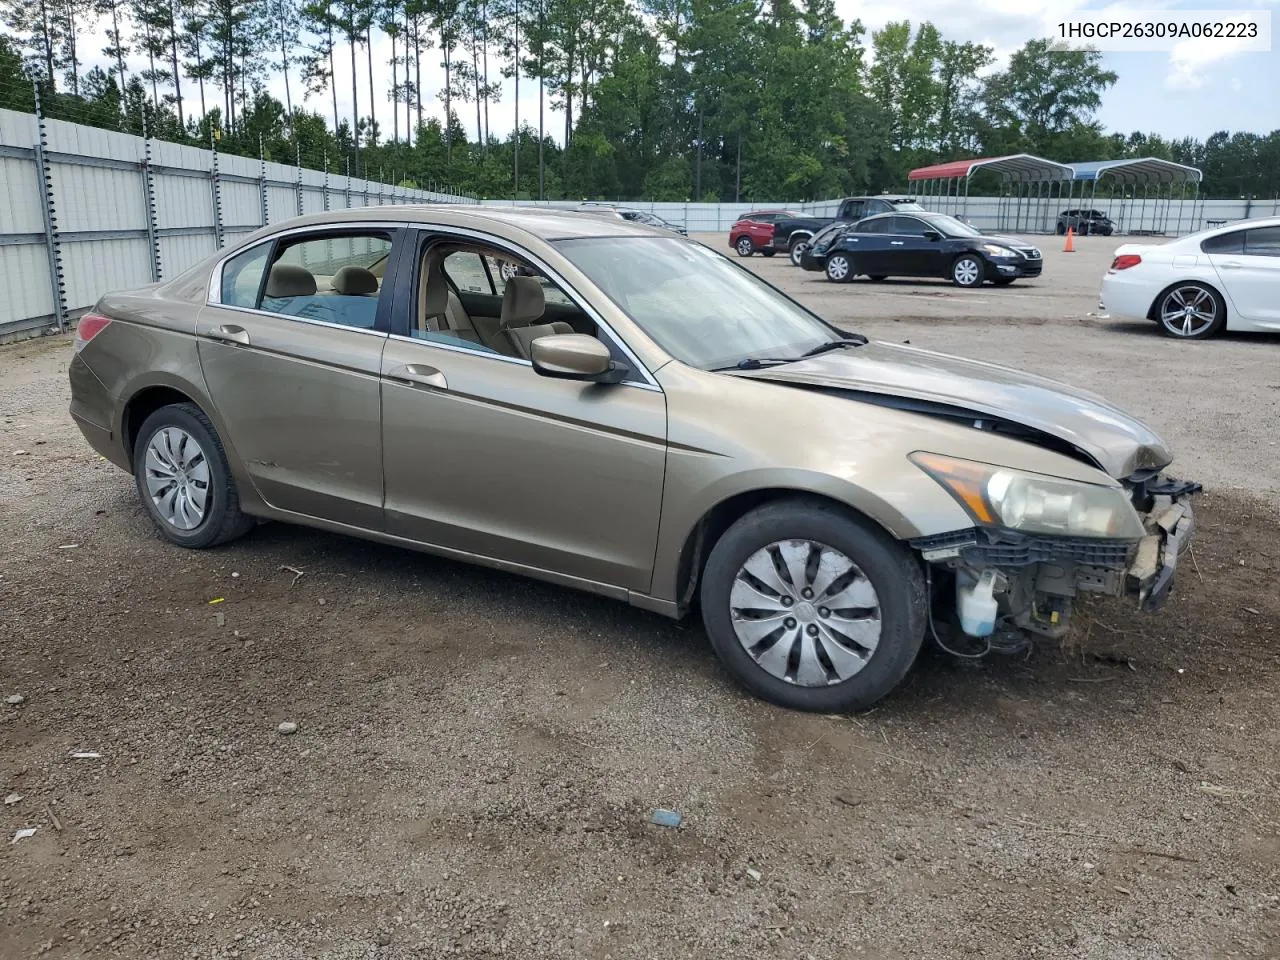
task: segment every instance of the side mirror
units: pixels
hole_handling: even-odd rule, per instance
[[[536,373],[543,376],[564,379],[605,383],[618,383],[631,371],[624,365],[614,362],[607,347],[594,336],[576,334],[550,334],[533,340],[530,347],[531,362]]]
[[[922,234],[925,238],[931,241],[939,241],[943,238],[939,232],[931,230],[927,230]]]

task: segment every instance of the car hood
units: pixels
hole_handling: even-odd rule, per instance
[[[1035,246],[1033,244],[1025,240],[1013,237],[998,235],[983,235],[974,239],[980,239],[985,242],[989,242],[1001,245],[1018,248]]]
[[[1055,437],[1085,453],[1113,478],[1122,479],[1140,471],[1161,469],[1173,459],[1163,440],[1148,427],[1099,396],[1047,378],[980,361],[970,360],[912,347],[872,341],[862,346],[831,352],[797,362],[741,373],[750,377],[798,385],[909,399],[959,412],[970,411],[1009,422]]]

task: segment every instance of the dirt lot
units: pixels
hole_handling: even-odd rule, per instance
[[[0,807],[0,957],[318,957],[715,958],[1260,958],[1280,955],[1280,670],[1278,340],[1233,338],[1188,346],[1163,341],[1152,326],[1094,319],[1097,280],[1115,242],[1086,238],[1073,256],[1050,254],[1045,280],[998,291],[903,283],[834,287],[773,260],[750,263],[832,317],[878,337],[1007,361],[1091,386],[1146,418],[1173,441],[1185,474],[1205,480],[1199,539],[1169,608],[1145,617],[1116,602],[1087,608],[1069,645],[971,665],[928,650],[899,692],[870,713],[845,718],[791,714],[745,697],[718,668],[699,630],[595,598],[415,554],[274,524],[213,553],[180,552],[152,536],[129,479],[93,455],[66,418],[65,339],[0,348],[0,692],[24,702],[0,707],[0,793],[22,796]],[[679,831],[645,823],[655,806],[681,810]],[[36,836],[7,843],[24,826]]]

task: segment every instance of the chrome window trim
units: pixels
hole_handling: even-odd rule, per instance
[[[224,306],[221,302],[221,285],[223,270],[230,260],[264,244],[273,243],[282,238],[297,234],[314,233],[333,233],[334,231],[379,229],[388,230],[401,230],[411,225],[407,222],[378,220],[376,221],[337,221],[327,225],[313,224],[284,228],[251,244],[233,249],[216,261],[211,271],[209,283],[206,292],[206,305]],[[288,316],[249,308],[239,308],[274,316]]]
[[[218,303],[206,304],[222,310],[232,311],[258,317],[270,317],[322,327],[330,329],[339,330],[385,338],[389,336],[387,332],[378,330],[352,326],[315,319],[232,305]]]
[[[516,246],[512,242],[477,229],[447,225],[435,225],[423,223],[410,223],[405,227],[436,236],[457,236],[472,240],[476,240],[525,260],[537,267],[551,280],[610,337],[644,380],[644,384],[631,383],[632,386],[646,386],[662,392],[652,374],[639,359],[623,338],[607,323],[597,309],[575,288],[565,280],[561,274],[532,252]],[[435,344],[439,346],[478,356],[494,356],[487,353],[464,348]],[[415,343],[429,342],[417,338],[405,337]],[[532,366],[531,362],[518,358],[505,358],[528,364]],[[415,252],[418,245],[414,243]]]

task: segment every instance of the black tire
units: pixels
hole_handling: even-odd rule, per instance
[[[853,261],[847,253],[838,251],[828,256],[825,264],[824,271],[828,280],[835,283],[847,283],[852,281],[856,275]]]
[[[749,237],[744,236],[739,238],[735,245],[735,250],[740,257],[750,257],[754,251],[754,247],[753,243]]]
[[[1187,281],[1172,285],[1161,292],[1154,302],[1152,314],[1163,335],[1180,340],[1201,340],[1210,338],[1222,330],[1226,321],[1226,308],[1222,297],[1213,287],[1194,281]],[[1190,332],[1186,332],[1186,316],[1180,321],[1169,319],[1166,313],[1177,306],[1179,296],[1184,304],[1194,304],[1200,314],[1208,313],[1207,306],[1212,305],[1211,318],[1206,322],[1198,316],[1192,317]]]
[[[765,248],[759,251],[763,256],[767,258],[771,258],[775,256],[777,252],[775,249],[769,248]]]
[[[788,249],[789,257],[792,264],[797,267],[801,265],[801,261],[810,244],[811,237],[801,237],[790,242]]]
[[[199,407],[190,402],[162,407],[147,417],[139,430],[133,452],[133,472],[140,499],[162,537],[179,546],[196,549],[212,547],[241,537],[255,526],[256,520],[241,512],[238,494],[222,444],[210,420]],[[180,529],[164,517],[147,489],[147,449],[155,435],[167,427],[175,427],[185,432],[199,447],[208,468],[208,477],[205,512],[199,523],[189,530]]]
[[[924,575],[914,554],[865,520],[835,504],[803,497],[772,502],[742,517],[727,530],[712,549],[701,578],[700,603],[705,627],[715,652],[736,679],[752,693],[778,705],[799,710],[831,712],[867,709],[894,689],[910,669],[922,645],[927,619],[927,595]],[[863,667],[845,680],[821,686],[806,686],[774,676],[756,662],[735,633],[730,604],[734,581],[744,564],[760,549],[788,539],[808,539],[839,551],[857,566],[875,589],[880,616],[880,639]]]
[[[973,254],[964,254],[956,259],[953,263],[950,270],[950,278],[955,285],[967,288],[973,288],[981,286],[985,279],[986,265],[981,258]],[[977,268],[971,272],[967,272],[962,265],[970,262]]]
[[[1066,234],[1067,230],[1066,224],[1060,221],[1056,226],[1056,233],[1061,236]]]

